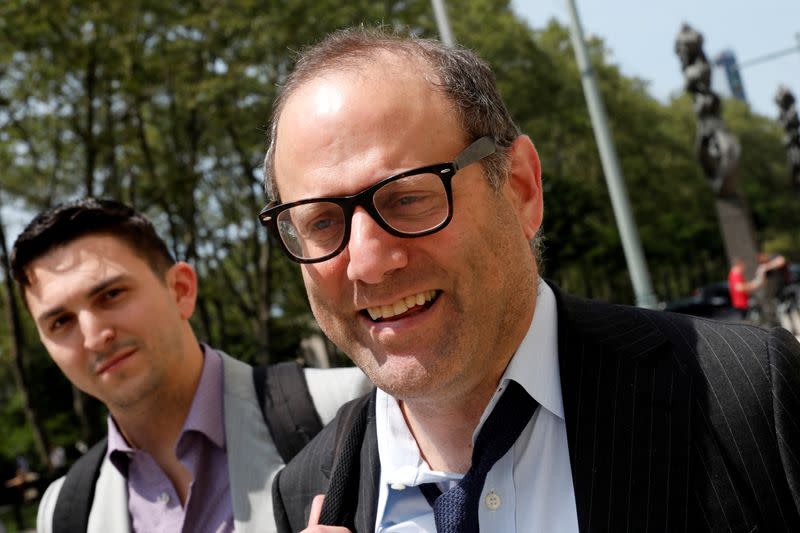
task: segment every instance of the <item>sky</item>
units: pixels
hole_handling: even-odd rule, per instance
[[[664,102],[683,91],[683,79],[678,58],[674,52],[674,40],[684,21],[704,35],[704,52],[710,60],[726,49],[732,50],[741,65],[751,60],[794,47],[800,47],[800,0],[575,0],[585,35],[594,35],[602,38],[610,52],[610,61],[618,65],[625,75],[638,77],[650,82],[650,94]],[[773,99],[779,85],[786,85],[800,100],[800,50],[778,58],[742,68],[741,74],[748,103],[756,113],[777,119],[778,109]],[[544,27],[553,16],[564,25],[569,23],[566,0],[512,0],[513,9],[525,18],[533,29]],[[722,94],[730,94],[721,71],[715,69],[712,81],[714,90]]]

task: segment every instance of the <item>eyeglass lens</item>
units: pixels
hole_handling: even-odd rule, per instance
[[[375,209],[386,224],[400,233],[411,236],[433,229],[448,218],[449,203],[446,190],[441,178],[437,174],[423,173],[409,176],[388,182],[373,193],[372,200]],[[349,222],[341,206],[333,202],[320,201],[292,207],[281,212],[276,219],[281,238],[290,252],[301,259],[313,259],[325,256],[337,249],[343,241]]]

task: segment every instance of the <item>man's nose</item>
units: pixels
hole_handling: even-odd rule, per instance
[[[104,350],[115,338],[115,331],[112,325],[106,320],[94,313],[88,312],[81,312],[78,318],[81,330],[84,340],[84,347],[88,350],[96,352]]]
[[[349,241],[347,249],[349,256],[347,271],[348,279],[373,284],[381,282],[388,273],[406,266],[408,261],[405,239],[388,234],[363,208],[358,207],[353,214]]]

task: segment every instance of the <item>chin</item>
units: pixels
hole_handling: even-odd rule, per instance
[[[144,402],[157,398],[158,392],[161,388],[161,382],[150,377],[147,379],[137,382],[132,379],[128,381],[113,391],[112,397],[108,398],[108,404],[113,405],[119,409],[130,409],[136,407]]]
[[[373,365],[361,367],[373,383],[385,392],[399,399],[406,399],[430,394],[435,389],[434,374],[430,370],[421,364],[415,359],[408,356],[389,356],[384,363],[379,366],[372,361]]]

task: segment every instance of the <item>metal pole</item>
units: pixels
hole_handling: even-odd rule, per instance
[[[787,55],[791,53],[795,53],[800,52],[800,39],[798,39],[798,45],[751,59],[741,63],[739,66],[740,69],[775,59]]]
[[[612,204],[635,294],[637,306],[651,308],[656,307],[656,300],[648,270],[644,258],[638,233],[631,212],[628,196],[609,127],[602,99],[598,90],[589,58],[582,29],[574,0],[567,0],[567,6],[570,14],[571,36],[584,91]]]
[[[445,4],[445,0],[432,0],[433,8],[441,41],[448,46],[452,46],[455,44],[447,13],[447,9]]]

